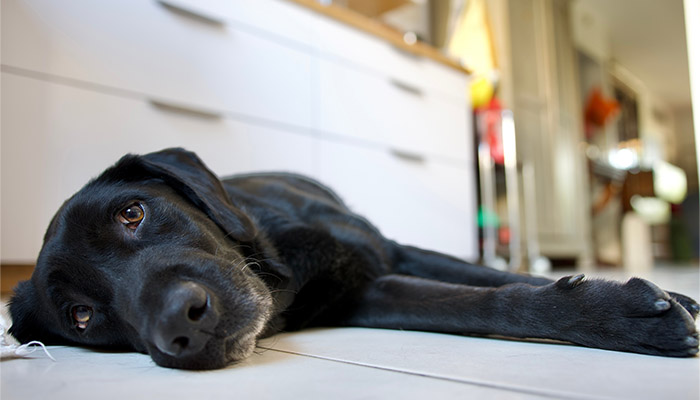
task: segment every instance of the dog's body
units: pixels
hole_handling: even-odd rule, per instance
[[[352,213],[332,191],[307,178],[289,174],[243,175],[220,181],[192,154],[178,148],[142,156],[126,156],[66,202],[51,222],[32,279],[19,285],[10,307],[14,323],[10,331],[21,341],[37,340],[147,351],[158,365],[180,368],[204,369],[221,367],[250,355],[259,337],[313,325],[374,327],[471,334],[558,339],[592,347],[669,356],[690,356],[699,352],[694,320],[700,308],[691,298],[664,291],[644,280],[633,279],[624,284],[599,280],[584,280],[582,275],[553,280],[506,273],[470,264],[448,256],[398,244],[383,237],[368,221]]]

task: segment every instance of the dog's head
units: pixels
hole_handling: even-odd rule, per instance
[[[51,222],[31,280],[19,283],[10,304],[13,325],[9,331],[21,342],[39,340],[51,344],[71,344],[130,349],[149,353],[157,364],[169,367],[195,369],[219,368],[249,355],[272,312],[272,302],[269,288],[249,267],[250,257],[261,251],[255,224],[243,211],[231,202],[222,184],[194,154],[180,149],[170,149],[144,156],[127,155],[65,202]]]

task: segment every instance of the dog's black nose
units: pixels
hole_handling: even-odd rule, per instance
[[[218,322],[218,314],[211,304],[211,295],[202,285],[189,281],[174,284],[165,290],[163,310],[156,316],[151,332],[151,338],[158,350],[170,356],[181,357],[195,354],[202,350],[211,336],[211,332]]]

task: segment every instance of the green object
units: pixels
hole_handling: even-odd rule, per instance
[[[498,215],[494,212],[485,208],[482,205],[479,209],[477,218],[478,226],[481,227],[489,226],[498,228],[500,225],[500,219]]]
[[[677,217],[672,217],[669,223],[670,233],[670,243],[673,260],[677,262],[687,262],[693,260],[693,252],[688,228],[684,221]]]

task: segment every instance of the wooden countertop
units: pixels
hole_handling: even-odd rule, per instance
[[[458,62],[448,57],[433,47],[419,41],[413,44],[406,43],[401,33],[377,21],[358,13],[343,7],[331,4],[327,5],[320,4],[317,0],[288,0],[294,3],[307,8],[331,18],[378,37],[388,42],[392,45],[405,51],[416,55],[432,59],[442,64],[466,74],[471,74],[470,70],[462,65]]]

